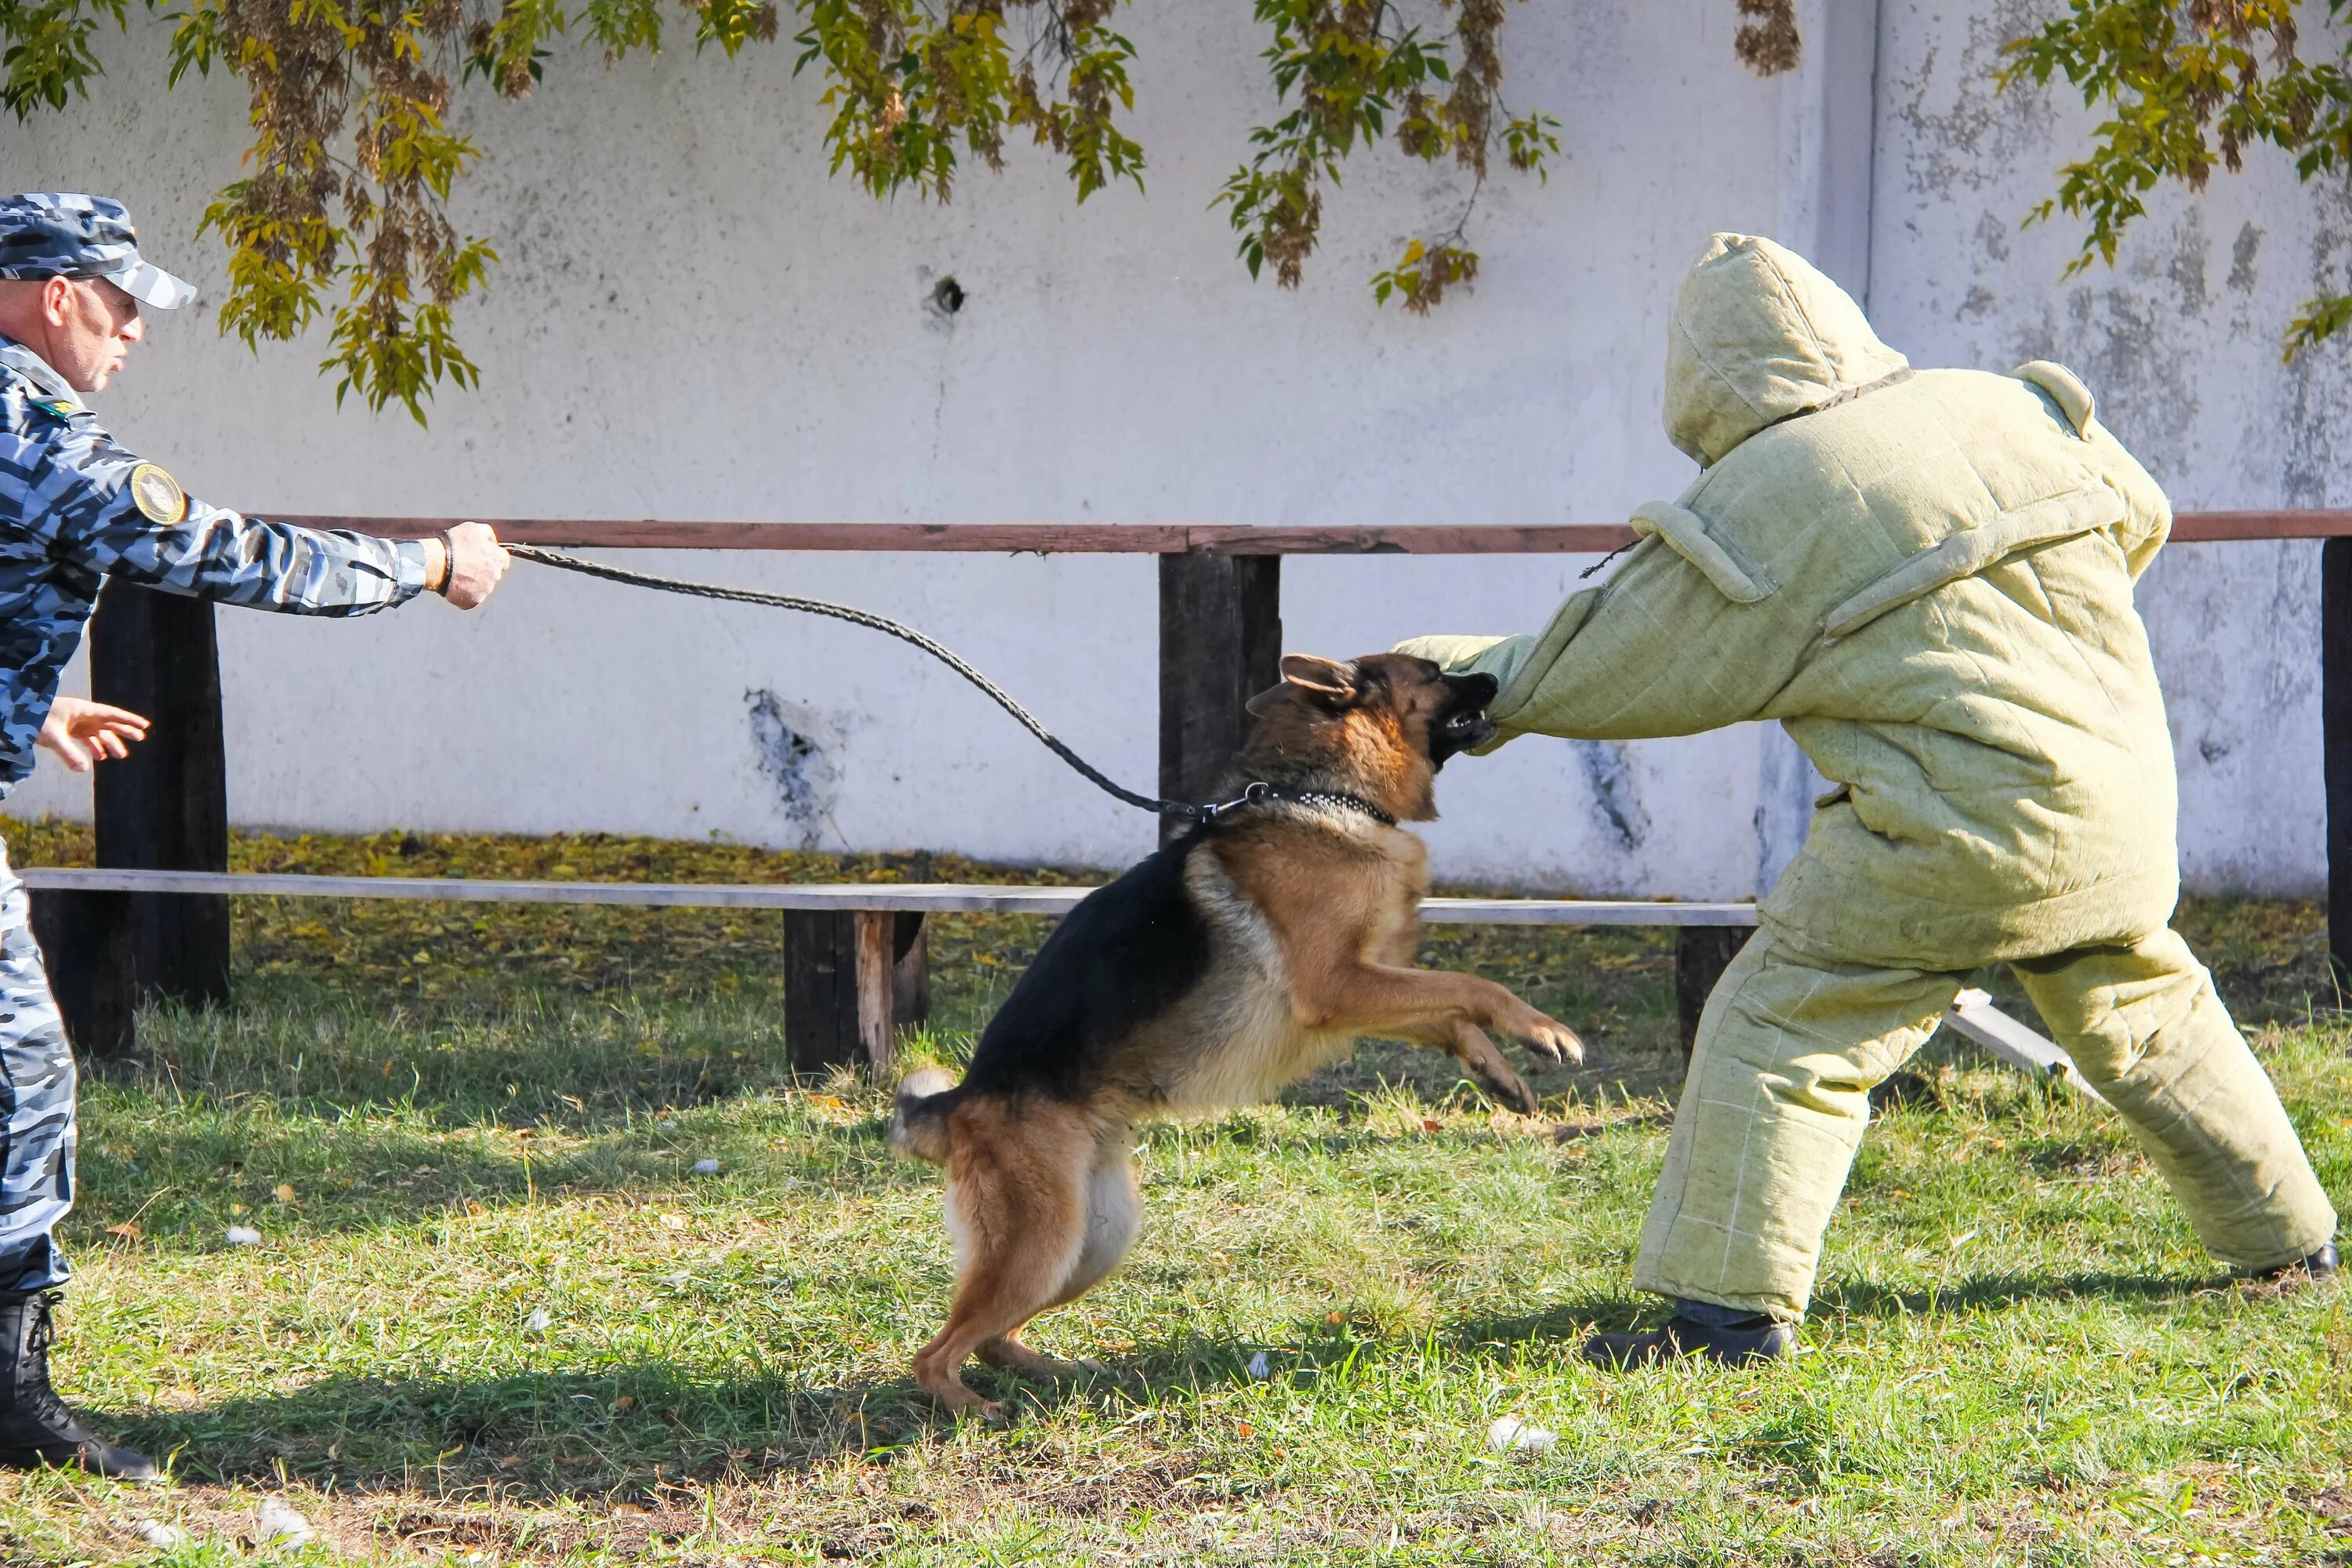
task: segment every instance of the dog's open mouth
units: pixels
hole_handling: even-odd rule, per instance
[[[1483,707],[1465,707],[1447,714],[1432,731],[1432,759],[1441,765],[1450,756],[1482,746],[1494,738],[1497,729]]]

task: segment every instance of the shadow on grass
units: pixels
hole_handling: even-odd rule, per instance
[[[2008,1274],[1980,1277],[1937,1290],[1906,1290],[1865,1281],[1842,1281],[1825,1288],[1813,1300],[1811,1316],[1815,1323],[1837,1318],[1884,1320],[1916,1316],[1947,1318],[2028,1306],[2051,1300],[2100,1299],[2116,1301],[2179,1300],[2215,1293],[2232,1284],[2228,1275],[2197,1279],[2083,1272],[2048,1275]],[[1442,1334],[1440,1343],[1459,1352],[1486,1352],[1524,1342],[1579,1340],[1594,1329],[1608,1331],[1654,1325],[1664,1317],[1664,1302],[1654,1297],[1630,1292],[1588,1295],[1530,1312],[1465,1320]]]
[[[535,1371],[475,1378],[331,1378],[288,1394],[224,1399],[197,1409],[131,1413],[99,1420],[132,1445],[172,1460],[180,1478],[220,1482],[301,1480],[323,1487],[422,1489],[443,1495],[494,1494],[514,1500],[631,1497],[685,1482],[806,1472],[847,1455],[874,1455],[945,1436],[958,1424],[907,1377],[815,1387],[772,1372],[729,1377],[656,1361],[589,1371]],[[971,1387],[1028,1416],[1080,1402],[1105,1407],[1182,1400],[1189,1392],[1254,1384],[1253,1352],[1272,1351],[1274,1379],[1318,1379],[1430,1352],[1472,1373],[1537,1346],[1570,1349],[1592,1329],[1618,1330],[1657,1316],[1657,1303],[1626,1293],[1591,1293],[1532,1312],[1467,1318],[1428,1335],[1361,1333],[1323,1319],[1300,1320],[1280,1347],[1189,1334],[1113,1359],[1106,1369],[1057,1383],[1026,1381],[972,1363],[963,1372]],[[1948,1318],[2065,1299],[2159,1301],[2211,1294],[2224,1280],[2079,1273],[1987,1276],[1937,1292],[1896,1290],[1864,1281],[1835,1284],[1816,1301],[1817,1316],[1883,1319],[1918,1315]]]
[[[172,1460],[179,1478],[224,1482],[288,1477],[322,1486],[422,1488],[444,1493],[488,1490],[513,1497],[612,1496],[683,1480],[808,1469],[843,1455],[883,1449],[916,1437],[942,1420],[909,1378],[862,1387],[812,1388],[770,1374],[719,1381],[664,1363],[637,1363],[599,1372],[538,1371],[471,1380],[331,1378],[289,1394],[224,1400],[194,1410],[128,1413],[112,1420],[123,1441]]]
[[[223,1400],[197,1409],[98,1415],[97,1426],[157,1458],[168,1456],[177,1479],[218,1483],[303,1481],[324,1489],[424,1490],[442,1495],[494,1494],[510,1500],[637,1498],[684,1483],[805,1473],[848,1455],[886,1460],[892,1450],[948,1436],[960,1424],[908,1377],[815,1388],[771,1373],[725,1379],[657,1362],[591,1372],[546,1371],[466,1380],[329,1378],[290,1394]],[[973,1389],[1011,1407],[1006,1428],[1067,1404],[1090,1403],[1106,1409],[1169,1389],[1224,1384],[1233,1378],[1183,1369],[1213,1366],[1246,1380],[1230,1347],[1202,1341],[1173,1355],[1160,1353],[1058,1383],[1028,1381],[972,1363],[964,1373]]]
[[[262,1096],[286,1114],[335,1118],[394,1109],[457,1127],[495,1120],[583,1127],[631,1113],[709,1104],[749,1094],[810,1086],[792,1071],[782,1034],[780,1007],[773,1017],[740,1005],[662,1012],[576,1005],[562,1012],[521,1009],[485,1021],[436,1013],[271,1010],[196,1012],[169,1006],[142,1012],[142,1058],[84,1064],[89,1081],[131,1102],[143,1098],[169,1107],[225,1106]]]
[[[137,1126],[84,1113],[98,1133],[84,1147],[76,1226],[87,1237],[134,1218],[149,1237],[217,1236],[241,1204],[268,1216],[262,1223],[279,1242],[379,1230],[447,1213],[473,1215],[599,1196],[661,1202],[693,1181],[697,1160],[719,1155],[739,1176],[782,1189],[799,1183],[872,1192],[937,1184],[937,1173],[891,1153],[880,1118],[773,1138],[769,1128],[613,1127],[542,1142],[511,1128],[478,1138],[428,1124],[231,1118],[143,1119]],[[281,1182],[299,1194],[290,1205],[271,1202]]]

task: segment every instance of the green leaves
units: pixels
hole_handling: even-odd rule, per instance
[[[2063,274],[2074,277],[2096,261],[2113,265],[2123,233],[2146,212],[2146,194],[2169,179],[2200,191],[2217,167],[2239,173],[2248,147],[2263,142],[2293,154],[2302,180],[2352,168],[2352,40],[2347,37],[2335,60],[2307,61],[2299,57],[2297,0],[2072,0],[2065,15],[2006,47],[2010,62],[1996,79],[2003,90],[2023,79],[2043,86],[2059,77],[2081,90],[2085,106],[2109,112],[2095,132],[2090,154],[2062,168],[2057,192],[2032,210],[2028,222],[2047,221],[2060,212],[2086,221],[2082,246]],[[2352,322],[2352,301],[2324,294],[2306,302],[2284,336],[2289,358]],[[2331,21],[2352,16],[2352,0],[2327,0]]]
[[[72,97],[87,95],[89,81],[101,70],[90,47],[90,38],[101,20],[110,19],[120,31],[127,26],[128,0],[41,0],[36,5],[21,0],[0,0],[0,102],[21,121],[38,108],[64,109]]]
[[[1237,236],[1237,255],[1255,279],[1271,258],[1278,286],[1295,289],[1319,238],[1323,183],[1339,186],[1341,163],[1360,148],[1390,137],[1408,155],[1432,163],[1449,155],[1474,176],[1473,188],[1453,233],[1439,242],[1411,241],[1402,261],[1370,280],[1378,302],[1401,294],[1408,310],[1423,315],[1442,299],[1446,286],[1475,279],[1477,254],[1457,246],[1487,174],[1489,152],[1500,147],[1512,168],[1545,177],[1545,159],[1559,151],[1558,121],[1538,113],[1507,119],[1497,131],[1502,70],[1496,38],[1506,14],[1505,0],[1449,0],[1452,28],[1443,42],[1400,25],[1394,8],[1380,0],[1254,0],[1255,19],[1273,32],[1263,56],[1286,114],[1250,133],[1256,153],[1226,180],[1213,205],[1223,205]]]
[[[439,385],[478,386],[478,370],[456,340],[453,306],[485,284],[495,254],[449,224],[445,205],[480,152],[446,125],[455,91],[478,81],[510,100],[533,93],[559,40],[600,50],[606,63],[662,48],[668,15],[660,0],[181,0],[171,37],[167,84],[221,68],[247,85],[253,136],[242,176],[221,188],[200,226],[227,246],[229,285],[218,324],[255,351],[327,323],[338,403],[355,393],[377,411],[396,402],[419,422]],[[1008,142],[1021,136],[1064,162],[1079,203],[1121,182],[1143,189],[1146,153],[1123,123],[1136,105],[1134,42],[1110,25],[1129,0],[792,0],[797,73],[819,79],[830,167],[882,198],[905,191],[945,203],[967,162],[1001,169]],[[1477,273],[1478,255],[1461,242],[1492,153],[1539,179],[1559,147],[1557,120],[1503,111],[1497,37],[1510,0],[1439,0],[1443,33],[1402,26],[1390,0],[1253,0],[1256,21],[1274,34],[1263,59],[1286,113],[1249,133],[1255,151],[1219,193],[1252,276],[1272,259],[1277,282],[1294,288],[1318,240],[1325,185],[1338,186],[1345,159],[1383,139],[1425,163],[1450,157],[1474,179],[1452,233],[1410,243],[1401,262],[1373,279],[1375,296],[1422,314]],[[90,39],[100,21],[125,26],[131,0],[0,0],[1,100],[19,115],[64,105],[99,72]],[[697,46],[730,55],[780,36],[779,0],[683,0]]]
[[[778,35],[779,18],[775,5],[764,0],[689,0],[688,7],[696,16],[696,47],[716,43],[730,59],[748,41],[773,41]]]
[[[337,403],[355,391],[377,411],[396,400],[422,425],[425,403],[443,382],[477,385],[479,373],[454,339],[450,306],[480,286],[496,257],[482,241],[459,237],[444,215],[447,196],[479,151],[445,124],[452,83],[425,62],[456,37],[464,15],[454,0],[428,0],[404,10],[343,10],[335,0],[291,0],[280,8],[193,0],[173,36],[171,79],[220,64],[248,84],[256,140],[246,159],[254,173],[226,186],[208,206],[199,231],[218,233],[229,247],[230,290],[220,310],[220,330],[257,350],[263,340],[291,341],[327,315],[332,353],[320,368],[339,374]],[[511,0],[499,19],[467,30],[466,73],[488,76],[510,95],[529,91],[541,41],[566,25],[551,0]]]
[[[961,158],[969,154],[999,170],[1008,130],[1025,130],[1036,146],[1050,148],[1066,161],[1078,202],[1122,178],[1143,189],[1144,150],[1118,126],[1116,114],[1133,109],[1132,42],[1105,25],[1124,0],[796,0],[806,25],[797,36],[796,74],[815,64],[827,83],[820,102],[833,112],[825,134],[835,174],[845,167],[872,195],[887,197],[908,186],[929,200],[949,201]],[[1041,91],[1040,62],[1049,77],[1059,71],[1062,92]],[[1008,22],[1009,9],[1024,13],[1024,37]]]
[[[1386,304],[1392,295],[1400,296],[1408,313],[1426,315],[1443,298],[1449,286],[1475,281],[1480,260],[1477,253],[1444,241],[1433,246],[1416,238],[1408,243],[1396,266],[1375,275],[1371,284],[1377,303]]]
[[[2291,361],[2297,353],[2325,341],[2352,325],[2352,294],[2320,295],[2305,301],[2287,330],[2282,358]]]

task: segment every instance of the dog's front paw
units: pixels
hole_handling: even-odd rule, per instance
[[[1529,1006],[1498,1024],[1504,1033],[1551,1061],[1580,1064],[1584,1058],[1584,1047],[1575,1031]]]
[[[1457,1026],[1449,1048],[1471,1077],[1495,1101],[1525,1114],[1536,1114],[1539,1104],[1538,1097],[1484,1033],[1474,1026],[1465,1025]]]
[[[1488,1095],[1506,1108],[1523,1115],[1534,1116],[1540,1111],[1539,1098],[1519,1075],[1505,1067],[1498,1072],[1478,1074],[1480,1084]]]

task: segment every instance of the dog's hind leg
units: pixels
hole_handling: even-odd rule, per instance
[[[1054,1300],[1038,1310],[1042,1311],[1076,1300],[1115,1269],[1130,1248],[1140,1222],[1140,1196],[1132,1165],[1132,1145],[1124,1134],[1105,1141],[1087,1176],[1086,1233],[1078,1258]],[[1045,1355],[1021,1342],[1017,1327],[977,1347],[982,1360],[1034,1379],[1052,1379],[1100,1369],[1093,1362],[1067,1363]]]
[[[917,1383],[954,1411],[997,1418],[1003,1409],[972,1391],[961,1378],[961,1366],[977,1349],[1011,1334],[1038,1312],[1059,1300],[1087,1244],[1089,1176],[1096,1152],[1094,1130],[1074,1107],[1011,1104],[992,1099],[969,1100],[950,1115],[948,1208],[960,1255],[957,1287],[948,1322],[914,1357]]]

